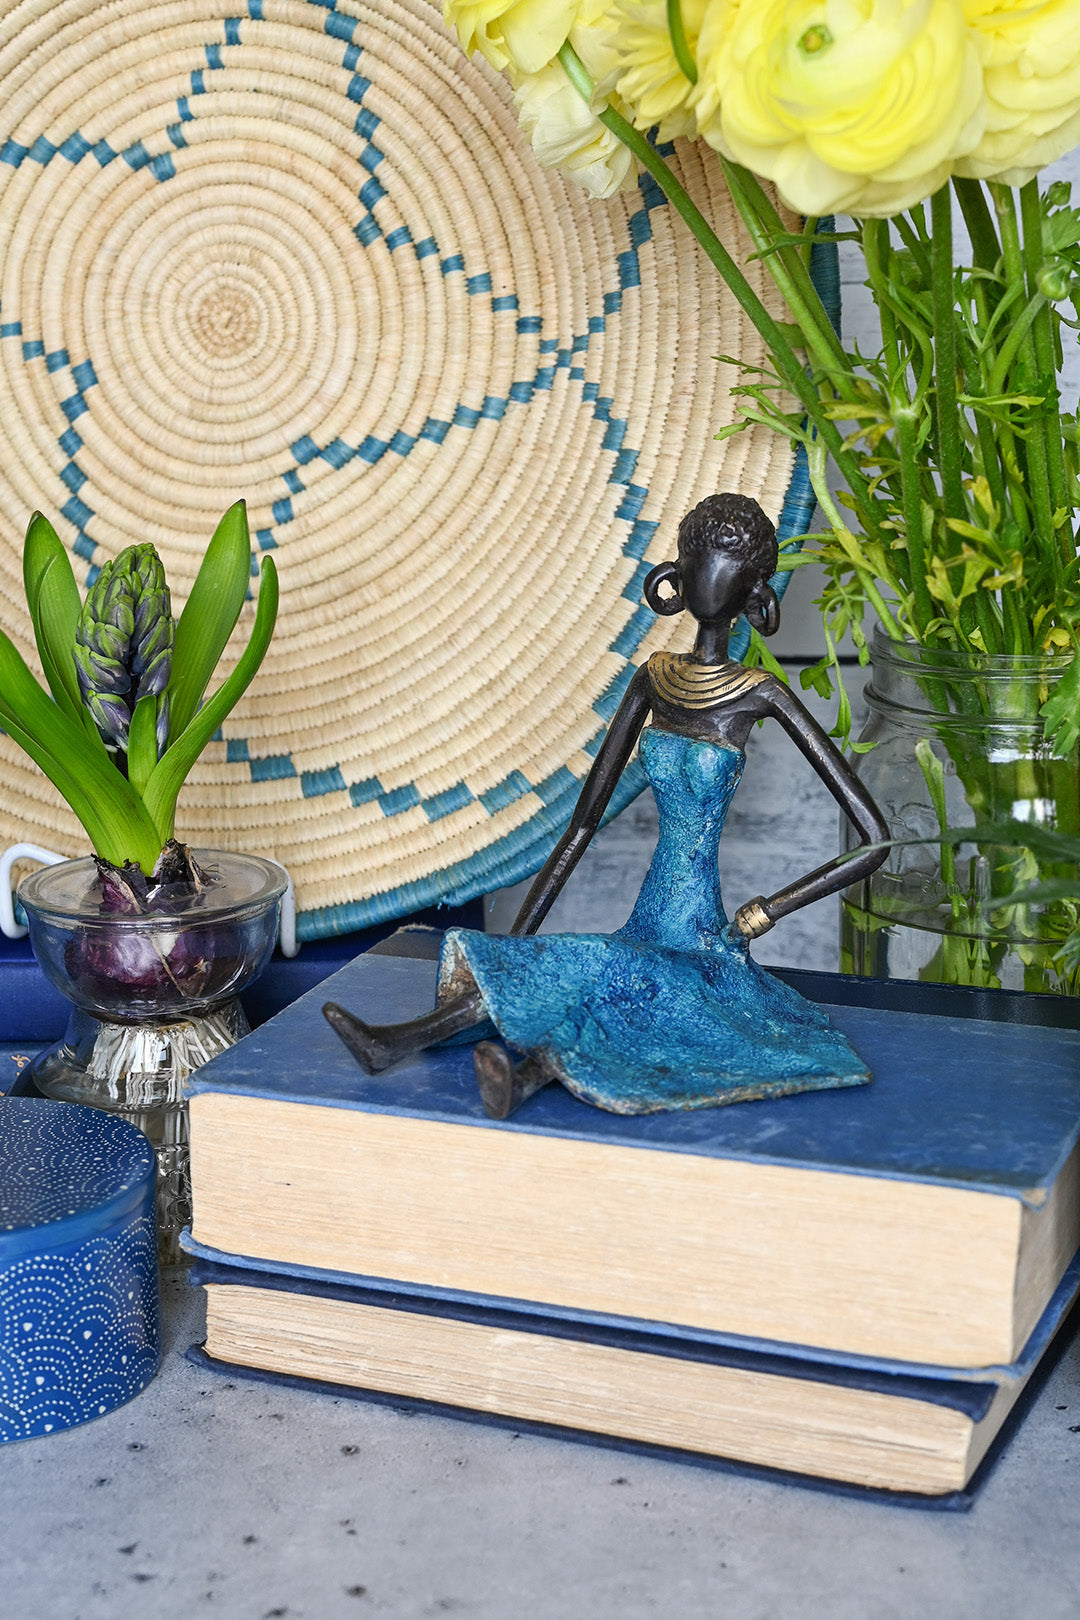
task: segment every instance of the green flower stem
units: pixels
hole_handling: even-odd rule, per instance
[[[888,252],[888,224],[882,220],[867,220],[863,226],[863,245],[869,280],[879,308],[883,345],[888,369],[890,412],[895,428],[901,490],[901,507],[904,519],[908,558],[908,587],[912,596],[916,634],[924,640],[927,627],[935,615],[926,577],[921,481],[917,439],[917,413],[906,388],[907,362],[901,352],[893,303],[888,294],[885,257]]]
[[[949,832],[943,766],[934,753],[929,738],[923,737],[915,744],[915,752],[939,826],[942,839],[937,848],[942,879],[949,897],[950,909],[956,922],[961,922],[964,907],[956,879],[955,850],[945,836]]]
[[[668,31],[675,57],[681,71],[691,84],[696,84],[698,77],[697,65],[686,36],[680,0],[666,0],[666,12]]]
[[[890,264],[891,252],[887,220],[864,221],[862,230],[864,259],[868,251],[873,254],[873,264],[867,263],[868,277],[873,291],[875,303],[889,329],[893,346],[896,374],[906,376],[909,363],[914,370],[916,347],[919,353],[920,365],[916,385],[915,398],[926,396],[932,385],[934,372],[934,349],[931,329],[920,322],[909,308],[895,296]],[[909,358],[902,358],[899,346],[899,333],[902,328],[913,350]]]
[[[815,440],[807,447],[808,471],[818,502],[836,534],[846,533],[846,526],[828,486],[826,474],[826,454],[820,440]],[[895,641],[906,641],[906,635],[882,596],[872,570],[861,570],[865,593],[887,634]]]
[[[820,223],[820,218],[813,216],[805,216],[804,221],[804,227],[801,241],[798,248],[798,254],[808,274],[812,261],[812,254],[814,243]]]
[[[952,183],[971,239],[975,265],[988,272],[995,272],[1001,256],[1001,249],[991,213],[981,184],[977,180],[954,178]]]
[[[1047,309],[1046,300],[1037,291],[1026,303],[1019,317],[1012,323],[1007,337],[998,352],[988,380],[988,390],[992,395],[1006,391],[1010,371],[1019,356],[1023,361],[1025,351],[1034,360],[1033,329],[1039,313]]]
[[[785,383],[815,422],[853,491],[867,487],[855,458],[846,448],[835,422],[820,420],[818,393],[782,329],[768,312],[733,259],[669,167],[649,143],[625,118],[609,105],[595,112],[599,120],[629,149],[655,180],[690,230],[763,339]],[[591,105],[596,87],[573,48],[566,42],[559,53],[559,61],[582,98]]]
[[[798,247],[794,244],[775,246],[789,234],[788,229],[755,176],[744,168],[721,158],[722,168],[732,196],[757,251],[764,261],[803,334],[810,359],[823,371],[842,398],[854,401],[856,394],[852,367],[818,294]]]
[[[984,411],[974,411],[974,418],[982,471],[987,481],[1000,523],[1010,508],[1010,496],[1017,511],[1026,515],[1027,507],[1019,477],[1010,487],[1007,467],[1018,468],[1015,434],[1008,427],[992,423]],[[982,188],[977,182],[954,181],[973,243],[981,232],[983,243],[975,248],[977,258],[993,252],[993,263],[986,268],[987,274],[974,279],[972,293],[980,333],[990,333],[993,320],[990,274],[996,275],[1001,261],[1000,248]],[[969,361],[972,366],[969,391],[973,396],[990,394],[989,372],[984,361],[985,344],[974,345]],[[987,592],[979,591],[980,624],[986,637],[985,618],[993,600]],[[994,644],[987,640],[987,650],[1005,651],[997,635]],[[1001,628],[995,603],[995,624]]]
[[[941,476],[945,519],[966,519],[967,511],[962,484],[962,451],[956,383],[957,369],[951,195],[946,183],[931,198],[932,224],[932,290],[935,366],[935,403]]]
[[[1037,424],[1024,441],[1028,493],[1031,503],[1034,541],[1042,549],[1054,546],[1053,511],[1044,431]],[[999,222],[1007,287],[1011,289],[1027,289],[1023,252],[1012,193],[1009,187],[993,181],[990,186]],[[1018,357],[1022,391],[1032,392],[1037,379],[1034,345],[1030,330],[1035,311],[1031,308],[1035,300],[1029,300],[1023,315],[1003,347],[994,370],[995,377],[1000,370],[1002,358],[1007,352]]]
[[[1006,585],[1001,592],[1002,614],[1007,646],[1006,650],[1018,655],[1030,655],[1034,650],[1030,626],[1027,615],[1022,611],[1018,591],[1013,587]]]
[[[1039,304],[1031,327],[1036,371],[1036,391],[1043,395],[1044,402],[1041,413],[1051,499],[1055,513],[1067,514],[1069,509],[1069,489],[1059,422],[1059,398],[1051,312],[1049,305],[1044,298]],[[1043,264],[1042,208],[1037,179],[1032,179],[1019,190],[1024,238],[1024,255],[1028,293],[1034,299],[1038,293],[1038,276]],[[1056,538],[1063,566],[1068,567],[1074,555],[1072,528],[1065,515],[1056,526]]]
[[[922,239],[909,220],[902,213],[893,217],[893,222],[901,239],[915,260],[924,282],[931,283],[932,277],[931,258]]]

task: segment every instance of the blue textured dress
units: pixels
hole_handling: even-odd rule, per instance
[[[862,1083],[870,1078],[864,1064],[822,1011],[753,962],[743,941],[729,939],[716,862],[725,816],[745,763],[742,751],[649,727],[643,732],[639,752],[659,808],[659,841],[630,920],[614,935],[555,934],[508,938],[462,929],[447,932],[440,967],[441,994],[478,986],[496,1028],[510,1047],[536,1055],[578,1097],[605,1109],[626,1114],[700,1107]]]

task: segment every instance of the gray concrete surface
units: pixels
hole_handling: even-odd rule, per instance
[[[175,1278],[167,1286],[168,1353],[156,1383],[130,1405],[79,1430],[7,1447],[0,1458],[3,1553],[0,1611],[5,1620],[170,1620],[217,1615],[239,1620],[354,1620],[455,1615],[475,1620],[881,1620],[1075,1620],[1080,1604],[1080,1347],[1070,1349],[968,1515],[908,1510],[577,1444],[224,1377],[192,1366],[183,1352],[200,1331],[198,1297]]]

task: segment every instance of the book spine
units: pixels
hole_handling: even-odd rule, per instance
[[[32,958],[5,961],[2,972],[3,1006],[0,1015],[2,1026],[0,1036],[6,1044],[24,1043],[42,1045],[58,1040],[63,1036],[71,1010],[71,1004],[50,982]]]

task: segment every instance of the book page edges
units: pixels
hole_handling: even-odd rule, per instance
[[[1063,1276],[1080,1244],[1080,1145],[1078,1141],[1040,1207],[1023,1204],[1014,1300],[1014,1357],[1019,1355],[1041,1315],[1048,1299]]]
[[[963,1488],[968,1478],[974,1425],[969,1417],[948,1407],[858,1388],[662,1356],[336,1300],[212,1283],[207,1288],[207,1352],[225,1361],[423,1400],[742,1461],[877,1488],[937,1494]]]
[[[1013,1360],[1013,1313],[1022,1206],[1017,1199],[983,1191],[634,1149],[569,1139],[487,1131],[406,1117],[291,1104],[229,1093],[203,1092],[191,1099],[195,1242],[226,1254],[555,1306],[931,1365],[984,1366]]]

